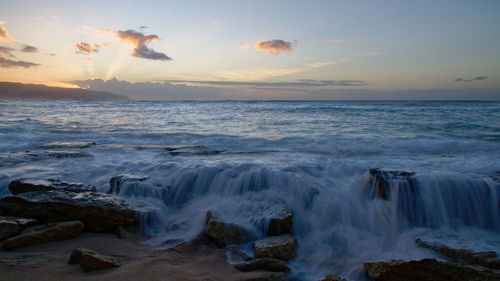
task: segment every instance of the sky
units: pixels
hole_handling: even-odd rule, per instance
[[[247,1],[43,1],[1,0],[0,5],[0,81],[42,84],[53,86],[78,87],[122,93],[140,99],[500,99],[500,0],[463,1],[459,0],[408,1],[394,0],[299,1],[259,0]]]

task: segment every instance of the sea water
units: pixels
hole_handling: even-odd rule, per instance
[[[318,280],[329,272],[351,280],[364,280],[363,262],[397,259],[441,258],[427,249],[419,248],[414,242],[416,238],[475,251],[500,251],[500,102],[308,102],[298,101],[146,102],[0,101],[0,195],[9,195],[8,182],[22,177],[59,179],[94,184],[100,192],[108,192],[110,178],[120,174],[144,176],[147,180],[123,186],[118,193],[144,211],[141,224],[144,232],[152,237],[145,243],[162,249],[195,238],[203,231],[206,212],[213,209],[226,220],[247,227],[257,238],[266,236],[263,221],[266,211],[277,206],[287,206],[293,213],[293,234],[298,240],[297,256],[289,262],[292,277],[302,280]],[[388,179],[391,191],[386,200],[372,194],[369,171],[373,169],[413,172],[416,189],[407,189],[405,181]],[[96,142],[89,148],[42,148],[48,142]],[[54,150],[74,153],[58,157]],[[251,254],[251,244],[239,246]]]

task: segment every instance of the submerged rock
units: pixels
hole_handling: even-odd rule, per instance
[[[10,250],[30,245],[45,243],[60,240],[68,239],[76,237],[83,231],[84,225],[79,221],[70,221],[66,222],[44,224],[26,228],[18,235],[5,240],[3,244],[3,249]]]
[[[270,235],[279,235],[284,234],[291,233],[293,222],[293,218],[292,211],[287,207],[280,207],[280,208],[272,210],[269,215],[269,220],[267,233]]]
[[[75,151],[44,151],[45,154],[49,157],[60,159],[67,158],[75,158],[90,157],[92,156],[86,153]]]
[[[36,179],[24,178],[22,179],[14,180],[9,184],[8,188],[14,195],[26,192],[40,191],[57,190],[62,190],[76,192],[96,191],[96,187],[92,185],[80,183],[75,183],[67,182],[57,179],[49,179],[45,180],[41,179]]]
[[[375,281],[438,281],[447,280],[462,281],[483,280],[496,281],[500,280],[500,275],[498,271],[490,270],[476,269],[438,261],[434,259],[424,259],[417,261],[395,261],[385,262],[365,263],[364,265],[367,275]]]
[[[242,251],[238,248],[234,247],[229,247],[226,251],[226,257],[229,264],[233,264],[242,263],[251,260],[252,258],[248,255]]]
[[[40,145],[40,147],[45,148],[79,148],[81,149],[96,145],[96,143],[94,142],[52,142],[46,144]]]
[[[212,239],[219,248],[225,248],[229,244],[238,244],[247,242],[252,241],[254,237],[253,233],[249,230],[237,224],[223,221],[216,213],[212,211],[207,211],[206,222],[207,226],[206,231],[206,235]]]
[[[398,181],[407,183],[409,188],[413,190],[415,189],[414,178],[412,177],[416,174],[414,172],[398,171],[390,171],[384,170],[377,168],[373,168],[368,171],[370,177],[369,181],[371,189],[372,194],[382,199],[388,200],[390,193],[390,181],[396,180]]]
[[[33,219],[28,219],[16,217],[0,216],[0,241],[2,241],[6,239],[21,233],[22,230],[27,227],[36,224],[37,221]]]
[[[266,270],[276,272],[287,272],[290,270],[286,262],[279,259],[271,258],[255,258],[242,263],[236,264],[235,268],[241,271]]]
[[[184,147],[181,147],[170,151],[167,153],[173,156],[182,156],[201,155],[214,155],[222,153],[224,151],[214,149],[204,146],[188,146]]]
[[[478,265],[490,268],[496,269],[500,269],[500,260],[497,255],[495,251],[477,252],[473,252],[463,249],[454,249],[444,245],[434,245],[417,238],[416,243],[421,247],[431,249],[443,255],[449,259],[454,262],[471,264],[472,265]]]
[[[269,237],[255,242],[254,246],[256,255],[258,257],[265,257],[276,258],[284,260],[290,259],[294,257],[296,253],[297,239],[293,236],[289,234],[284,235],[276,236]]]
[[[85,225],[86,230],[97,232],[111,230],[116,226],[134,223],[136,221],[134,208],[131,204],[124,200],[115,196],[111,195],[94,192],[85,192],[77,193],[66,191],[39,191],[23,193],[15,196],[8,196],[0,198],[0,210],[7,215],[34,218],[43,221],[49,221],[53,222],[73,220],[77,220],[82,221]]]
[[[337,276],[331,275],[332,274],[328,274],[321,280],[319,281],[346,281],[346,280]]]
[[[118,260],[114,258],[98,254],[92,250],[86,249],[77,248],[73,250],[73,251],[67,264],[79,264],[82,269],[86,272],[100,270],[107,268],[121,266]]]
[[[121,189],[124,184],[127,183],[137,183],[142,182],[148,179],[148,177],[146,176],[141,176],[129,174],[121,174],[111,178],[109,183],[110,185],[110,189],[108,193],[113,194],[120,194]]]

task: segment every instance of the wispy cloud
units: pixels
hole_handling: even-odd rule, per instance
[[[457,82],[467,82],[478,81],[485,80],[489,77],[487,76],[480,76],[476,77],[472,79],[470,79],[458,78],[453,81]]]
[[[293,52],[292,43],[290,42],[278,39],[272,39],[274,40],[264,41],[260,41],[255,43],[254,46],[256,50],[268,52],[276,55],[280,53],[281,52]]]
[[[343,43],[343,40],[339,39],[334,39],[334,38],[332,39],[327,39],[323,40],[324,42],[337,43]]]
[[[368,84],[364,81],[356,80],[324,80],[304,79],[293,81],[275,81],[271,82],[267,81],[252,81],[248,82],[244,81],[208,81],[186,80],[174,80],[168,81],[169,83],[180,84],[188,84],[186,85],[195,84],[201,85],[222,86],[228,86],[251,87],[280,88],[286,87],[295,88],[305,88],[320,87],[343,86],[364,86]]]
[[[250,43],[248,43],[238,46],[238,48],[243,49],[249,49],[250,47]]]
[[[9,57],[14,58],[14,55],[11,53],[16,50],[15,49],[8,47],[6,47],[0,46],[0,57]]]
[[[21,48],[21,52],[30,53],[34,53],[38,52],[38,49],[36,47],[28,45],[24,45],[22,49]]]
[[[145,35],[144,33],[133,30],[128,30],[124,31],[114,31],[113,33],[120,41],[134,46],[134,49],[131,56],[153,60],[170,60],[172,59],[165,54],[160,52],[157,52],[152,49],[147,47],[146,43],[160,40],[159,36],[155,35]]]
[[[15,41],[14,39],[8,32],[4,27],[0,26],[0,39],[2,39],[9,42],[14,43]]]
[[[92,44],[84,42],[79,42],[81,43],[75,44],[76,51],[75,52],[79,54],[89,54],[93,52],[97,53],[98,52],[101,45],[97,44]]]
[[[13,60],[8,59],[1,57],[0,58],[0,67],[7,68],[19,68],[17,67],[26,68],[35,67],[41,65],[39,64],[30,62]]]

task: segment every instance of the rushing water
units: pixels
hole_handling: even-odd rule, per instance
[[[150,212],[142,221],[145,232],[153,237],[147,243],[157,247],[164,247],[193,238],[203,230],[207,210],[215,210],[227,220],[246,226],[258,237],[264,237],[263,221],[266,211],[278,205],[287,205],[293,212],[293,233],[299,239],[297,257],[290,261],[294,278],[316,281],[329,272],[354,280],[364,280],[363,262],[396,259],[417,259],[436,256],[428,250],[419,248],[413,241],[418,237],[431,241],[473,250],[492,250],[500,253],[500,104],[477,102],[145,102],[0,101],[0,195],[10,194],[7,188],[10,181],[21,177],[50,178],[93,184],[102,192],[108,192],[110,178],[119,174],[147,176],[147,180],[124,185],[118,194]],[[414,172],[411,182],[387,176],[388,193],[386,200],[374,195],[369,172],[370,168]],[[39,146],[54,141],[89,141],[98,144],[84,149],[75,148],[63,149],[85,157],[54,157],[60,149],[47,149]],[[179,150],[169,151],[161,146],[182,146]]]

